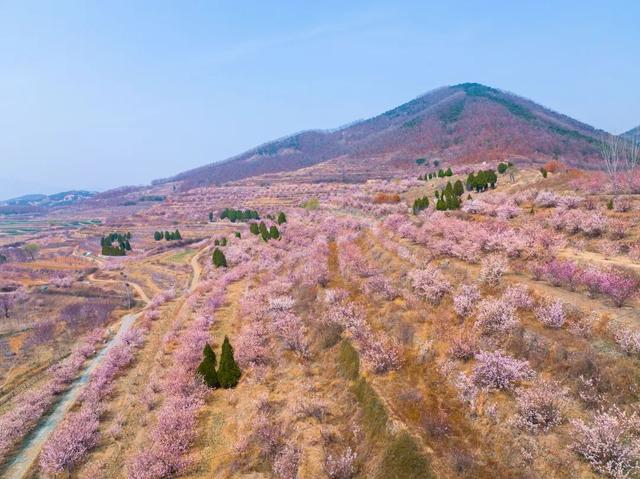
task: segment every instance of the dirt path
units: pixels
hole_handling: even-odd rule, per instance
[[[629,257],[618,256],[608,257],[596,252],[577,250],[568,248],[559,252],[559,256],[568,259],[577,259],[589,263],[597,263],[604,266],[618,266],[634,270],[640,272],[640,264],[633,262]]]
[[[142,287],[135,283],[129,280],[125,281],[135,290],[143,301],[147,304],[151,301],[149,298],[142,288]],[[104,279],[96,278],[94,273],[93,273],[87,277],[90,281],[95,282],[99,282],[113,284],[120,284],[124,281],[120,280],[108,279]]]

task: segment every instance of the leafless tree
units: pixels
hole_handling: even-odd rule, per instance
[[[623,151],[624,147],[624,141],[621,137],[613,135],[606,135],[601,143],[601,154],[604,161],[607,173],[614,182],[618,172],[623,166],[623,159],[624,155]]]
[[[618,173],[630,170],[636,167],[640,166],[640,141],[636,139],[626,139],[620,136],[612,135],[606,135],[601,142],[601,154],[608,174],[614,186],[617,187],[617,183],[619,179]]]

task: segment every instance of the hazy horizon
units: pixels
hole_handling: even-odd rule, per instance
[[[262,143],[300,130],[333,128],[383,112],[434,88],[465,82],[477,82],[516,93],[598,128],[619,134],[640,124],[640,89],[633,83],[640,75],[637,53],[640,36],[637,26],[640,5],[629,2],[615,2],[615,6],[566,1],[560,6],[498,2],[461,4],[455,12],[440,5],[407,2],[391,7],[381,2],[355,2],[347,6],[334,1],[312,6],[280,1],[278,10],[261,2],[208,4],[193,2],[178,6],[170,2],[115,2],[108,5],[61,2],[5,2],[0,4],[0,126],[0,157],[2,161],[0,200],[29,193],[52,193],[69,189],[102,190],[126,184],[142,184],[211,162],[223,160]]]

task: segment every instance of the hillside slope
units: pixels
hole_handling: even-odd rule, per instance
[[[622,134],[621,136],[632,139],[640,140],[640,126],[637,127],[632,129]]]
[[[295,170],[338,158],[363,166],[365,170],[378,173],[388,167],[407,167],[419,157],[439,158],[447,162],[459,163],[520,157],[533,162],[558,157],[570,165],[595,169],[599,160],[597,142],[602,132],[569,117],[552,111],[522,97],[476,83],[465,83],[437,89],[375,117],[332,131],[307,131],[265,144],[232,158],[181,173],[172,178],[158,181],[182,181],[186,187],[216,184],[262,174]]]

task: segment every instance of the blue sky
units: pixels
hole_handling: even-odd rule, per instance
[[[436,87],[472,80],[517,93],[600,128],[619,133],[640,124],[640,2],[446,2],[386,2],[370,1],[276,2],[52,1],[0,1],[0,198],[35,192],[49,193],[68,188],[104,189],[125,184],[140,184],[203,164],[227,158],[263,142],[304,129],[331,128],[384,111]]]

